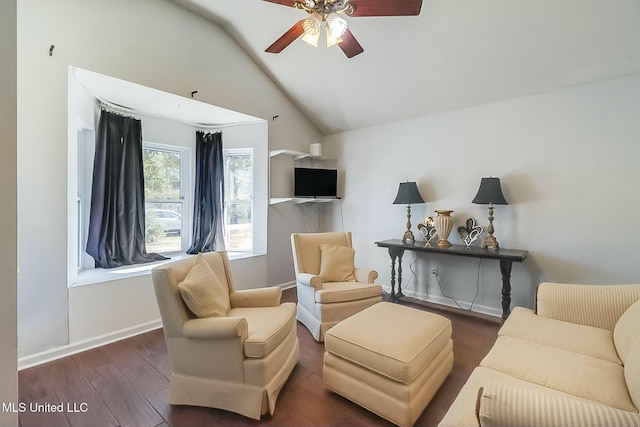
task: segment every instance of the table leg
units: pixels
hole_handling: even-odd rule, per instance
[[[388,248],[388,252],[391,259],[391,302],[395,302],[398,297],[404,296],[401,291],[402,272],[402,268],[401,263],[404,250],[397,248]],[[398,260],[398,292],[397,295],[395,291],[396,275],[396,271],[395,267],[396,259]]]
[[[510,280],[512,268],[512,261],[508,260],[500,260],[500,269],[502,276],[502,322],[506,321],[506,320],[510,314],[511,294],[511,285]]]

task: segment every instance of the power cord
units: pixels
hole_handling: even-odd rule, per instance
[[[444,297],[449,299],[453,301],[456,306],[461,309],[471,311],[476,301],[479,294],[480,273],[482,262],[485,260],[481,259],[479,261],[478,267],[476,287],[476,292],[474,298],[471,303],[470,307],[468,309],[464,309],[457,301],[454,297],[449,296],[444,293],[442,286],[440,282],[437,274],[435,274],[436,281],[440,289],[441,293]],[[484,281],[484,274],[483,276],[483,283]]]
[[[415,263],[415,258],[416,256],[414,251],[412,251],[412,255],[409,261],[409,269],[411,273],[411,275],[408,280],[407,279],[404,290],[405,289],[410,285],[413,280],[414,282],[416,278],[416,274],[413,267],[414,267]],[[398,285],[400,291],[400,284],[399,286]]]
[[[456,306],[461,309],[464,310],[464,308],[458,303],[456,299],[452,297],[445,294],[437,274],[435,274],[436,281],[440,289],[441,293],[444,297],[449,299],[453,301]]]
[[[476,293],[468,310],[472,312],[473,305],[474,305],[479,294],[480,273],[482,262],[485,260],[481,259],[479,260],[477,278],[476,289]],[[484,282],[484,269],[483,271],[483,284]]]

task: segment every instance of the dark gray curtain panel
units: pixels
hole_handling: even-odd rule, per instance
[[[145,241],[145,216],[144,175],[142,159],[142,133],[141,120],[102,110],[96,137],[90,215],[89,228],[86,251],[94,258],[96,267],[111,268],[127,265],[150,262],[167,258],[158,254],[146,252]]]
[[[192,245],[186,252],[192,255],[201,252],[206,252],[224,250],[223,221],[224,186],[224,168],[222,136],[221,132],[211,133],[206,133],[200,131],[196,133],[196,162],[193,231]]]

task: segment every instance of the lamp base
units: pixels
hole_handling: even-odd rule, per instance
[[[415,242],[415,239],[413,234],[411,230],[409,229],[407,229],[404,234],[402,238],[403,243],[412,244]]]
[[[402,236],[402,243],[406,243],[411,244],[416,241],[415,237],[413,237],[413,232],[410,230],[406,230]]]
[[[499,244],[497,240],[494,236],[491,235],[487,237],[486,238],[482,244],[482,249],[486,249],[490,247],[491,247],[495,250],[499,250]]]

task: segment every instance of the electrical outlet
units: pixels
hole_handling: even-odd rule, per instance
[[[431,269],[431,274],[436,276],[438,275],[438,271],[437,267],[435,267]]]

